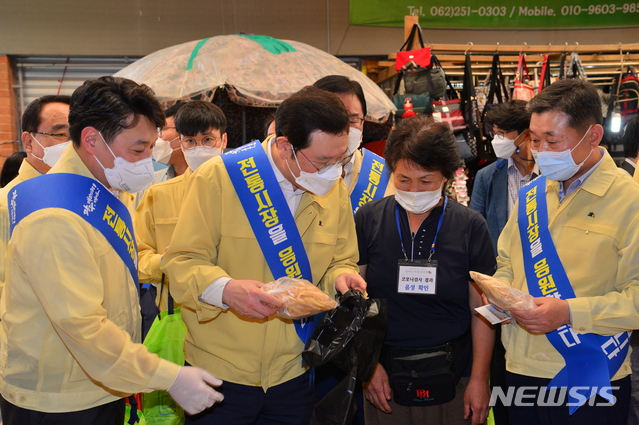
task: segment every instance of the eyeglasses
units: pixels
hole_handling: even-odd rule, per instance
[[[199,143],[203,146],[207,148],[217,148],[221,141],[221,138],[219,138],[208,136],[204,136],[201,141],[199,141],[193,137],[180,138],[180,142],[186,151],[195,148]]]
[[[35,134],[39,134],[48,136],[53,137],[55,141],[60,143],[65,142],[70,140],[70,135],[67,133],[56,133],[40,132],[36,131],[31,133]]]
[[[349,119],[350,124],[360,125],[362,122],[366,119],[357,115],[351,115],[350,114]]]
[[[344,166],[350,162],[355,152],[345,155],[342,159],[338,160],[334,163],[326,163],[322,164],[318,167],[315,162],[310,160],[303,152],[301,149],[296,152],[300,152],[313,167],[316,168],[317,172],[321,174],[323,172],[327,170],[333,166]],[[293,152],[295,155],[295,150]]]

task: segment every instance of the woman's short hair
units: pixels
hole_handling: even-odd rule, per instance
[[[450,179],[454,177],[455,172],[459,167],[461,163],[457,142],[448,124],[437,122],[431,118],[423,115],[419,116],[402,120],[398,126],[389,135],[384,154],[388,169],[392,173],[400,160],[406,160],[426,170],[441,172],[445,178]]]

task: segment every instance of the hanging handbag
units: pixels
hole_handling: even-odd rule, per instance
[[[428,68],[431,64],[431,50],[429,47],[425,47],[421,29],[418,24],[414,24],[408,37],[405,42],[396,54],[395,70],[399,71],[403,69],[417,67]],[[405,50],[413,47],[416,35],[417,36],[421,47],[419,49],[411,50]]]
[[[498,54],[494,54],[490,74],[489,87],[489,92],[486,100],[486,104],[482,112],[481,119],[482,124],[480,128],[482,129],[483,135],[477,139],[477,154],[478,158],[477,167],[481,168],[495,161],[496,156],[490,142],[493,134],[492,125],[486,121],[486,114],[491,110],[498,108],[503,101],[509,101],[508,92],[501,68]]]
[[[446,88],[446,78],[444,70],[435,55],[431,55],[431,68],[422,68],[402,71],[396,82],[396,93],[399,88],[399,82],[404,79],[405,94],[421,94],[430,93],[431,99],[438,99],[445,96]]]
[[[450,96],[445,96],[445,100],[437,100],[433,101],[433,115],[436,121],[440,121],[449,125],[452,131],[455,132],[465,130],[467,126],[461,106],[461,99],[452,85],[449,79],[445,76],[446,85],[450,88]]]
[[[474,83],[470,54],[465,53],[465,62],[462,91],[460,96],[461,100],[461,107],[464,118],[468,128],[468,131],[461,134],[469,149],[469,154],[466,154],[461,144],[459,145],[460,149],[460,153],[463,159],[468,162],[476,158],[477,154],[477,149],[476,142],[477,138],[481,136],[478,125],[479,121],[478,114],[478,108],[475,94],[476,94]],[[461,140],[457,137],[459,143]]]
[[[179,307],[174,308],[173,298],[169,294],[168,303],[168,310],[161,312],[156,318],[143,343],[149,351],[164,359],[183,366],[185,361],[184,350],[184,341],[187,329],[181,315]],[[145,420],[148,425],[183,425],[185,421],[184,411],[175,402],[166,391],[154,391],[142,395],[142,404]],[[165,277],[163,273],[161,287],[161,291],[163,290]]]
[[[534,90],[530,82],[530,77],[527,65],[525,59],[525,54],[520,54],[519,59],[514,85],[513,94],[512,98],[515,100],[522,100],[527,102],[531,100],[534,96]]]
[[[453,132],[465,130],[467,127],[461,107],[461,99],[451,99],[447,100],[433,101],[434,116],[436,121],[439,121],[448,124]]]
[[[551,84],[550,65],[549,54],[545,54],[544,59],[542,65],[539,85],[538,89],[538,93],[541,93],[543,89]]]
[[[481,122],[482,121],[483,136],[488,137],[492,139],[492,126],[487,123],[485,117],[490,110],[498,108],[501,103],[509,100],[508,92],[500,65],[499,56],[498,54],[494,54],[490,73],[489,88],[489,92],[486,100],[486,104],[482,112]]]
[[[408,98],[412,106],[412,110],[417,114],[430,114],[433,112],[430,94],[430,93],[423,94],[395,94],[393,97],[393,102],[397,108],[396,115],[401,118],[406,111],[405,106]]]
[[[567,67],[566,72],[566,78],[575,78],[588,79],[586,74],[579,56],[576,52],[571,53],[570,61]]]

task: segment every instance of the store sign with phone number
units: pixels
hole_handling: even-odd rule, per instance
[[[388,26],[403,27],[405,15],[414,15],[419,17],[420,25],[425,28],[527,29],[609,27],[639,26],[639,2],[618,1],[532,0],[463,0],[452,6],[450,0],[413,1],[409,0],[350,0],[350,24],[355,25]]]

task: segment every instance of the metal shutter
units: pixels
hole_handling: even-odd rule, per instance
[[[101,58],[83,57],[46,57],[30,56],[26,57],[14,56],[13,60],[16,68],[16,84],[15,89],[19,116],[21,116],[27,105],[35,99],[44,95],[59,94],[71,95],[74,90],[86,80],[116,73],[123,68],[138,59],[129,57],[105,57]]]

